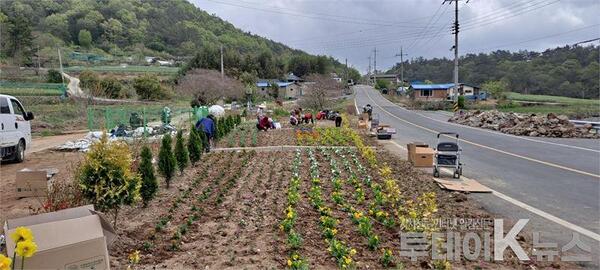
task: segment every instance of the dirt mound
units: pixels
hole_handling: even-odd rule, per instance
[[[600,138],[598,131],[588,124],[582,127],[577,127],[569,121],[568,117],[564,115],[556,115],[552,113],[545,115],[511,113],[507,113],[496,111],[481,111],[477,110],[458,114],[449,119],[448,121],[474,127],[478,127],[500,131],[507,134],[541,137],[581,138]]]

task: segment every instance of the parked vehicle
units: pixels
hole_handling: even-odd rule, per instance
[[[34,118],[33,113],[29,112],[26,112],[20,101],[12,96],[4,95],[0,95],[0,160],[10,160],[18,162],[22,162],[25,157],[25,150],[31,143],[31,126],[29,121]]]

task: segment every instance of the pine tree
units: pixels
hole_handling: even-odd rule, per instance
[[[207,146],[204,144],[208,144],[208,141],[206,133],[205,134],[204,130],[200,129],[201,130],[197,130],[198,137],[200,138],[201,146],[202,151],[204,151]]]
[[[165,178],[166,183],[168,189],[170,186],[170,182],[175,172],[177,164],[176,165],[177,161],[173,153],[172,146],[172,139],[170,134],[165,134],[163,137],[159,154],[159,171]]]
[[[174,153],[177,161],[177,165],[180,171],[181,175],[183,175],[183,173],[184,169],[188,166],[189,162],[189,156],[186,146],[185,148],[185,144],[183,136],[183,132],[184,131],[180,130],[177,132],[176,139],[175,151]]]
[[[138,172],[141,178],[142,182],[140,192],[143,202],[143,206],[146,207],[149,201],[153,199],[158,189],[158,183],[155,175],[155,171],[152,162],[152,153],[150,148],[147,145],[142,148],[141,155],[141,160],[140,164],[138,168]]]
[[[194,127],[192,126],[189,136],[188,140],[188,144],[187,146],[188,148],[189,158],[193,166],[197,161],[199,161],[202,155],[203,150],[202,147],[202,142],[200,136]]]

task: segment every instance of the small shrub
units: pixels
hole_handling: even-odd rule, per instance
[[[163,99],[167,97],[165,90],[162,87],[159,80],[157,78],[150,75],[145,75],[135,79],[133,86],[139,98],[143,100],[158,100]]]
[[[101,211],[114,211],[114,223],[116,227],[118,212],[122,204],[130,205],[138,199],[140,194],[141,180],[139,176],[131,171],[132,158],[128,145],[122,142],[109,142],[106,134],[103,134],[102,138],[97,142],[92,145],[89,151],[86,155],[82,164],[76,172],[76,177],[82,190],[83,195],[92,202]]]
[[[172,146],[172,139],[169,133],[163,136],[159,153],[159,165],[158,163],[160,173],[165,177],[166,184],[168,189],[170,186],[170,181],[174,174],[176,169],[177,161],[173,153]]]
[[[121,82],[117,79],[116,78],[111,76],[103,79],[100,82],[100,87],[106,97],[115,99],[123,97],[123,86]]]
[[[158,183],[155,175],[154,168],[152,164],[152,153],[149,147],[146,144],[143,148],[141,152],[141,161],[139,166],[138,171],[142,180],[142,183],[140,191],[143,202],[144,207],[146,207],[149,201],[153,199],[158,189]]]
[[[60,72],[54,69],[49,69],[47,75],[47,82],[50,83],[62,83],[62,76]]]
[[[457,101],[459,109],[464,109],[465,107],[465,96],[461,96],[463,95],[459,96],[458,97]]]
[[[183,132],[184,131],[180,130],[177,132],[176,139],[175,152],[174,152],[177,162],[177,166],[179,169],[181,174],[183,174],[184,169],[188,166],[189,162],[189,156],[186,146],[185,148],[185,144],[183,136]]]

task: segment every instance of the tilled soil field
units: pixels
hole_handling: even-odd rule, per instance
[[[112,267],[122,269],[128,267],[128,254],[136,250],[141,251],[141,261],[134,269],[283,269],[300,260],[311,269],[328,269],[343,268],[331,249],[331,244],[334,240],[348,247],[348,268],[377,269],[401,267],[411,268],[432,268],[439,265],[432,261],[430,254],[413,261],[398,254],[401,247],[399,232],[406,231],[399,222],[393,209],[386,203],[381,203],[379,196],[388,196],[385,177],[370,168],[369,163],[356,149],[313,148],[294,151],[256,152],[233,151],[212,153],[204,156],[202,161],[176,180],[169,190],[161,189],[160,196],[145,209],[130,208],[125,211],[118,228],[119,238],[110,249]],[[411,203],[419,206],[424,194],[433,192],[436,209],[431,218],[489,219],[493,218],[463,194],[444,191],[434,184],[430,176],[412,168],[410,164],[386,152],[377,152],[378,162],[393,168],[391,176],[395,180],[405,206]],[[480,267],[484,269],[517,268],[528,269],[532,266],[550,266],[534,262],[520,263],[511,252],[506,252],[505,261],[498,263],[462,260],[448,262],[456,268],[472,269]],[[293,209],[292,231],[301,237],[299,243],[293,244],[283,223],[290,218],[289,209]],[[289,204],[293,179],[298,179],[298,197],[295,204]],[[333,236],[325,234],[324,216],[335,221]],[[390,249],[394,257],[390,264],[382,265],[382,253]],[[369,229],[366,234],[361,219],[354,216],[359,212],[368,218]],[[529,240],[519,235],[518,240],[529,252]],[[492,232],[489,227],[474,232],[481,236]],[[320,198],[322,206],[315,208],[315,198]],[[437,228],[430,231],[445,232],[447,228]],[[459,228],[452,231],[463,233],[468,230]],[[378,240],[375,246],[371,242],[375,235]],[[508,229],[512,224],[504,224]]]

